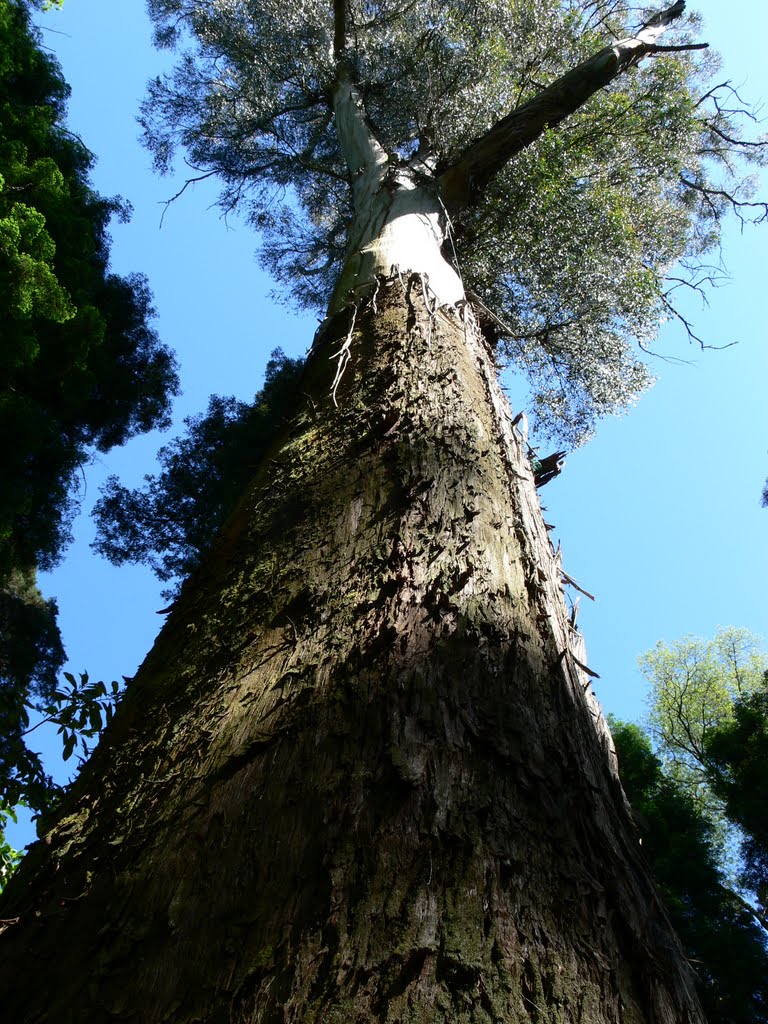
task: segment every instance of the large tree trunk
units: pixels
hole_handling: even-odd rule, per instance
[[[0,960],[3,1013],[17,1024],[82,1022],[318,1024],[460,1022],[701,1022],[688,971],[646,872],[615,770],[608,733],[577,665],[561,592],[559,567],[542,521],[528,463],[497,386],[492,362],[468,311],[430,310],[419,276],[385,281],[355,316],[342,312],[328,324],[307,369],[301,406],[203,570],[190,580],[101,745],[77,782],[50,833],[31,851],[6,893]],[[331,401],[334,355],[349,336],[351,359]]]

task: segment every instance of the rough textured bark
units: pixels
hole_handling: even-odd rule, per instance
[[[574,657],[584,661],[566,617],[557,562],[543,524],[528,462],[469,311],[430,310],[420,277],[393,277],[355,315],[341,313],[328,324],[308,366],[302,404],[205,566],[187,585],[110,729],[43,842],[37,844],[5,894],[0,959],[4,1012],[18,1024],[120,1021],[288,1024],[594,1022],[701,1022],[686,966],[649,879],[615,773],[610,738]],[[349,336],[351,357],[332,404],[333,355]]]

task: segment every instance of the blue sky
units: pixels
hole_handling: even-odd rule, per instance
[[[540,493],[564,550],[563,567],[598,599],[581,602],[580,619],[593,669],[601,675],[594,687],[605,709],[629,720],[642,716],[645,685],[636,668],[636,657],[661,639],[673,640],[689,633],[710,637],[720,625],[744,626],[765,636],[768,512],[758,501],[768,470],[768,341],[765,310],[768,275],[768,225],[739,232],[734,224],[726,235],[725,258],[732,280],[710,296],[709,308],[692,308],[699,334],[713,345],[739,342],[728,350],[700,352],[675,325],[664,327],[657,350],[687,362],[654,362],[658,385],[625,416],[602,423],[595,440],[569,457],[563,474]],[[39,16],[45,44],[57,53],[72,91],[68,121],[98,158],[93,181],[102,194],[120,194],[134,205],[131,223],[113,226],[113,267],[119,272],[141,271],[148,276],[158,312],[157,329],[180,359],[183,393],[175,405],[175,426],[168,434],[140,438],[88,467],[75,541],[61,567],[40,581],[45,594],[57,597],[70,670],[109,680],[134,673],[162,623],[160,585],[143,568],[113,568],[89,550],[94,530],[87,513],[109,472],[131,485],[153,470],[156,448],[180,431],[183,416],[203,410],[212,392],[250,399],[261,383],[268,353],[279,344],[290,355],[306,351],[316,327],[315,317],[298,317],[269,297],[273,284],[255,265],[256,237],[236,221],[224,222],[213,205],[217,189],[209,181],[191,189],[162,216],[163,202],[178,190],[179,180],[155,177],[148,153],[141,148],[135,119],[147,80],[167,66],[168,56],[152,50],[148,18],[135,0],[66,0],[62,11]],[[704,0],[695,5],[705,17],[704,38],[724,56],[723,72],[751,101],[768,100],[768,77],[764,51],[768,14],[759,0],[733,5]],[[32,831],[24,827],[14,837],[19,844],[30,841]]]

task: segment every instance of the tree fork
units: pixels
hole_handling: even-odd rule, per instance
[[[339,410],[331,403],[332,356],[350,328],[340,313],[311,357],[303,388],[310,396],[261,470],[206,564],[191,578],[95,754],[4,895],[0,966],[8,1018],[20,1022],[248,1022],[306,1024],[449,1021],[702,1022],[686,965],[646,872],[613,762],[610,738],[571,651],[559,570],[541,517],[530,467],[495,379],[494,366],[469,313],[431,309],[418,276],[385,281],[356,317],[351,363],[339,386]]]

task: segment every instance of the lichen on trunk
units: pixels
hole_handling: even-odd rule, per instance
[[[10,886],[3,916],[13,920],[2,939],[7,1014],[18,1021],[244,1022],[266,1024],[602,1022],[700,1022],[686,967],[645,869],[615,770],[609,736],[577,662],[560,585],[560,568],[542,521],[530,467],[469,307],[437,308],[421,277],[393,275],[355,313],[343,311],[327,322],[308,362],[301,405],[202,569],[190,580],[98,750],[74,786],[56,822]],[[351,358],[332,403],[333,355],[349,336]],[[47,963],[45,991],[38,981],[41,959]]]

